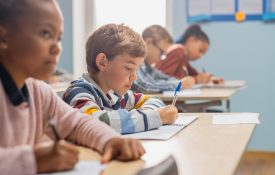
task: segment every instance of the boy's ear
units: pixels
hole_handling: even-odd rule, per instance
[[[108,60],[105,54],[103,53],[99,53],[96,57],[96,64],[99,70],[101,71],[105,70],[107,66],[107,62]]]
[[[5,27],[4,29],[4,27],[0,25],[0,49],[2,50],[7,49],[8,45],[7,47],[7,31]]]

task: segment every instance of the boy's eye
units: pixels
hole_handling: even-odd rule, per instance
[[[125,66],[126,70],[130,71],[133,70],[129,67]]]

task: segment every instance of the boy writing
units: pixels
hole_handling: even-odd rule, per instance
[[[142,94],[133,93],[130,89],[133,82],[136,78],[136,71],[143,62],[146,55],[146,47],[141,36],[128,27],[123,25],[109,24],[101,27],[90,36],[86,45],[86,58],[88,73],[84,74],[79,80],[74,81],[65,93],[63,98],[67,103],[76,108],[79,108],[81,112],[95,116],[109,125],[117,131],[123,134],[145,131],[152,129],[157,128],[163,124],[169,124],[174,122],[177,117],[177,110],[173,105],[165,106],[161,100]]]

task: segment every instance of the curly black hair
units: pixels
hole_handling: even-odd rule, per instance
[[[25,13],[27,11],[28,5],[28,0],[1,0],[0,3],[0,25],[5,25],[15,23],[17,18],[21,15]]]

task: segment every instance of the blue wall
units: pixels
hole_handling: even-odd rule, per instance
[[[275,23],[266,23],[258,21],[250,22],[239,23],[231,22],[214,22],[202,24],[202,29],[210,36],[211,44],[209,51],[203,58],[193,65],[201,69],[203,64],[206,70],[216,75],[220,75],[227,79],[242,79],[247,81],[248,87],[244,90],[237,93],[232,100],[232,112],[259,112],[261,124],[257,126],[248,149],[258,150],[275,151],[275,91],[275,83],[274,79],[275,71]],[[178,38],[188,25],[186,21],[186,11],[185,0],[173,0],[173,37]]]
[[[67,71],[72,73],[73,69],[73,65],[72,64],[73,60],[72,43],[72,35],[73,37],[72,30],[73,25],[72,22],[72,0],[61,0],[57,1],[59,2],[63,15],[64,19],[64,33],[62,39],[63,53],[62,51],[61,59],[58,65],[58,67],[62,68],[67,70]]]

